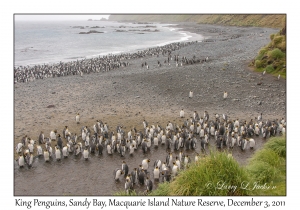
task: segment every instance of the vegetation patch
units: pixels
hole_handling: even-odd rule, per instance
[[[255,155],[251,158],[249,163],[246,168],[251,178],[251,182],[259,186],[266,186],[261,189],[249,190],[250,195],[286,195],[286,139],[282,137],[273,137],[265,144],[263,149],[255,153]]]
[[[261,49],[256,57],[250,65],[254,67],[256,71],[262,72],[265,71],[276,76],[279,74],[284,78],[286,78],[286,39],[285,35],[281,35],[281,33],[277,33],[279,34],[273,34],[270,36],[271,42],[266,46]]]
[[[275,60],[276,59],[281,59],[285,57],[285,55],[280,49],[276,48],[274,49],[273,50],[268,52],[268,56],[271,58]]]
[[[189,169],[184,171],[178,175],[174,181],[170,183],[170,195],[197,196],[201,195],[202,196],[219,196],[239,195],[237,196],[247,195],[247,191],[239,187],[244,182],[250,180],[245,169],[239,165],[237,161],[226,153],[224,152],[213,152],[208,156],[193,164]]]

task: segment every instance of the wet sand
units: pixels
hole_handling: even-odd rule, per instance
[[[26,135],[37,141],[40,131],[43,131],[48,138],[51,130],[56,129],[61,135],[64,126],[68,126],[70,132],[79,134],[82,126],[92,127],[98,119],[109,124],[111,130],[115,131],[117,125],[123,125],[126,134],[133,126],[139,131],[143,129],[142,123],[145,118],[151,126],[159,124],[164,128],[169,120],[181,125],[184,120],[179,118],[179,110],[184,109],[186,118],[190,118],[195,110],[202,116],[205,110],[213,117],[215,113],[221,114],[226,113],[230,119],[240,119],[251,120],[263,112],[263,119],[277,119],[286,118],[286,81],[269,75],[264,76],[251,70],[248,65],[257,54],[260,48],[269,43],[269,34],[276,33],[276,29],[241,27],[229,27],[189,24],[177,26],[193,33],[199,33],[206,37],[205,41],[196,43],[172,52],[172,55],[201,58],[209,58],[207,62],[181,66],[176,67],[174,59],[168,66],[163,62],[168,57],[159,56],[147,57],[143,59],[128,60],[130,65],[113,71],[72,76],[45,79],[27,83],[19,83],[14,85],[14,147]],[[124,188],[124,179],[117,183],[112,180],[112,173],[115,168],[120,168],[123,159],[127,161],[130,171],[139,165],[144,158],[149,158],[153,161],[151,167],[153,171],[153,163],[157,158],[165,159],[166,153],[165,147],[161,146],[144,155],[140,149],[131,157],[127,154],[122,158],[116,154],[109,156],[105,153],[102,157],[92,156],[89,161],[84,161],[82,157],[71,157],[58,163],[55,159],[50,163],[44,163],[43,158],[36,158],[31,169],[24,168],[20,170],[15,161],[15,187],[14,191],[15,195],[110,195]],[[242,152],[236,147],[233,154],[240,164],[245,164],[254,151],[249,150]],[[35,187],[27,190],[28,184],[32,185],[43,182],[50,188]],[[75,116],[78,111],[81,116],[80,125],[76,124]],[[256,151],[264,142],[260,136],[257,140]],[[149,69],[141,68],[141,63],[146,61],[149,65]],[[223,91],[228,91],[228,98],[223,100]],[[190,99],[188,94],[191,89],[194,93],[194,97]],[[162,63],[161,67],[157,67],[157,61]],[[46,108],[53,104],[55,108]],[[196,151],[200,150],[199,142]],[[194,152],[190,151],[193,160]]]

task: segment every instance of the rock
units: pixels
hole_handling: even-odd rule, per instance
[[[48,105],[47,108],[55,108],[55,105]]]
[[[79,32],[79,34],[85,34],[98,33],[105,33],[103,32],[102,32],[94,30],[91,30],[87,32]]]

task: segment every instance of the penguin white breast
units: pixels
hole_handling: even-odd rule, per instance
[[[59,159],[61,158],[61,153],[59,149],[56,149],[55,155],[56,153],[56,158]]]
[[[180,117],[184,117],[184,111],[180,111]]]
[[[20,156],[19,161],[19,166],[24,166],[25,163],[24,158],[23,156]]]
[[[178,167],[179,170],[180,168],[180,161],[178,160],[176,160],[176,164]]]
[[[145,170],[149,169],[148,168],[148,165],[147,160],[143,160],[142,165],[142,166],[144,169]]]
[[[158,168],[162,167],[161,166],[161,161],[159,159],[157,163]]]
[[[188,163],[188,159],[189,158],[185,157],[184,162],[186,165]]]
[[[158,138],[156,136],[154,139],[154,145],[156,145],[157,147],[158,143]]]
[[[88,155],[89,153],[87,149],[85,149],[83,153],[84,158],[88,158]]]
[[[52,139],[56,139],[56,136],[54,132],[52,130],[50,133],[50,138]]]
[[[49,159],[49,155],[48,151],[45,151],[44,153],[44,157],[45,161],[48,161]]]
[[[68,146],[63,147],[63,148],[62,152],[63,150],[63,155],[66,156],[67,156],[68,152]]]
[[[159,179],[159,169],[154,169],[153,175],[154,173],[154,179]]]
[[[173,176],[174,175],[176,175],[177,171],[177,166],[175,164],[172,169]]]
[[[255,140],[254,139],[250,139],[249,141],[250,147],[254,147],[255,145]]]

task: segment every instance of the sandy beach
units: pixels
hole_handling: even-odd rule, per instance
[[[190,59],[194,56],[199,59],[209,58],[207,62],[191,64],[176,67],[175,60],[170,61],[170,65],[163,63],[167,58],[162,55],[129,60],[129,66],[106,72],[61,77],[42,79],[27,83],[18,83],[14,85],[14,147],[21,141],[22,137],[26,135],[37,141],[41,131],[45,132],[45,137],[49,137],[50,131],[56,129],[61,134],[64,127],[68,126],[70,132],[80,134],[81,126],[87,126],[91,129],[98,119],[108,124],[114,132],[117,125],[122,125],[126,133],[134,126],[138,131],[143,129],[142,120],[146,119],[151,126],[159,124],[164,128],[169,120],[179,125],[183,124],[183,119],[179,118],[179,111],[184,108],[186,120],[192,116],[193,112],[197,111],[201,117],[206,110],[212,119],[215,114],[227,114],[230,119],[251,120],[263,112],[263,119],[277,119],[286,118],[286,80],[255,72],[247,66],[257,54],[260,48],[269,43],[271,33],[278,33],[277,29],[247,27],[238,27],[203,25],[199,25],[192,23],[180,24],[176,27],[182,28],[186,31],[203,35],[205,40],[187,46],[172,52],[173,55],[185,56]],[[81,114],[80,124],[76,124],[75,119],[76,112]],[[251,153],[239,159],[240,164],[244,164]],[[140,65],[145,61],[150,65],[148,70]],[[228,91],[228,98],[223,100],[223,91]],[[189,90],[194,92],[194,98],[188,98]],[[21,193],[21,188],[15,187],[15,194]],[[158,60],[163,64],[160,68],[157,64]],[[50,105],[55,105],[51,108],[46,108]],[[17,155],[14,149],[15,159]],[[60,192],[56,194],[64,194]]]

